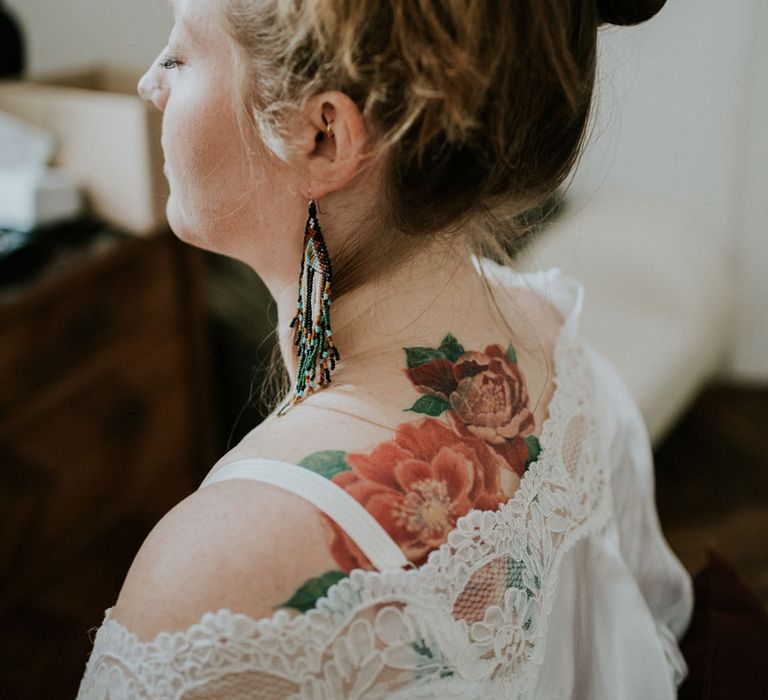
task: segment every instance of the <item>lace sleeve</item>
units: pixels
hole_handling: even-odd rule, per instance
[[[129,630],[110,618],[112,607],[105,612],[104,624],[98,629],[76,700],[210,700],[224,698],[231,700],[266,700],[295,697],[298,686],[278,676],[257,670],[261,664],[255,662],[248,641],[256,622],[244,615],[234,614],[225,609],[203,615],[200,622],[181,632],[160,633],[153,642],[141,642]]]
[[[438,606],[424,601],[377,603],[378,593],[366,592],[363,577],[354,575],[335,585],[335,592],[326,601],[325,609],[307,617],[289,619],[279,613],[272,618],[259,620],[224,609],[203,614],[201,621],[179,632],[162,632],[151,642],[140,641],[129,630],[109,618],[110,607],[96,636],[76,700],[300,700],[340,698],[362,700],[403,700],[416,697],[467,698],[481,687],[484,698],[509,697],[508,684],[517,680],[518,666],[510,664],[504,671],[514,676],[502,687],[490,676],[507,660],[505,649],[497,650],[493,636],[470,645],[467,621],[454,619]],[[503,572],[494,564],[483,575],[488,581]],[[484,618],[478,636],[494,630]],[[385,597],[391,598],[386,579],[381,581]],[[529,606],[515,598],[515,606],[527,610]],[[512,644],[512,651],[520,653],[519,644]]]
[[[611,368],[617,390],[618,427],[611,448],[612,465],[611,489],[619,533],[622,556],[632,572],[653,617],[675,683],[678,687],[687,675],[688,669],[678,644],[689,624],[693,609],[693,587],[690,575],[671,549],[663,534],[655,505],[655,483],[652,446],[642,415],[615,369]]]

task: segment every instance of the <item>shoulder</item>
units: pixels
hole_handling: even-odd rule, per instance
[[[386,391],[380,392],[378,401],[354,392],[336,391],[330,393],[320,392],[311,396],[281,417],[277,417],[275,412],[250,431],[212,467],[211,473],[231,462],[256,456],[297,464],[313,454],[329,450],[367,450],[379,443],[392,437],[398,425],[403,419],[403,406],[413,401],[412,395],[405,401],[386,395]]]
[[[328,549],[328,533],[320,512],[304,499],[282,489],[257,482],[233,480],[209,485],[185,498],[164,516],[145,539],[128,572],[113,611],[113,618],[143,641],[153,640],[159,632],[184,630],[199,620],[204,612],[225,608],[257,618],[269,617],[308,580],[336,567]]]

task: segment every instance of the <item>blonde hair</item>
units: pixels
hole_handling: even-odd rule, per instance
[[[542,225],[525,214],[546,204],[574,167],[585,139],[595,79],[597,34],[600,21],[594,0],[276,0],[224,0],[224,19],[236,46],[240,113],[266,147],[285,162],[292,156],[288,132],[292,116],[301,110],[310,96],[326,90],[341,90],[359,107],[371,137],[367,147],[371,158],[384,157],[383,192],[372,212],[360,212],[357,236],[333,252],[335,299],[373,276],[384,260],[391,269],[431,235],[462,231],[471,252],[507,264],[513,260],[520,241]],[[387,240],[375,234],[382,229],[393,232]]]

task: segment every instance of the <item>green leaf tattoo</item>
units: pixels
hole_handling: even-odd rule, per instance
[[[454,673],[444,655],[436,645],[432,646],[425,641],[422,637],[416,642],[412,642],[410,647],[420,656],[415,673],[416,679],[431,676],[437,671],[440,678],[452,676]]]
[[[526,568],[521,560],[516,560],[511,557],[507,557],[507,564],[506,579],[505,583],[507,588],[513,587],[521,589],[525,588],[522,578],[522,573]]]
[[[330,570],[318,577],[309,579],[298,589],[289,600],[276,607],[292,608],[301,612],[305,612],[315,607],[317,600],[326,595],[329,588],[340,580],[348,576],[343,571],[335,570]]]
[[[517,363],[517,356],[512,344],[510,342],[507,349],[506,354],[509,360],[514,363]]]
[[[530,463],[536,460],[541,451],[541,447],[538,438],[532,435],[528,435],[524,439],[528,449],[528,456],[525,465],[525,469],[527,469]]]
[[[448,333],[441,342],[439,348],[434,348],[423,346],[410,347],[402,348],[406,351],[407,366],[409,370],[431,361],[445,359],[454,362],[464,353],[464,348],[452,334]]]
[[[351,471],[351,468],[346,461],[346,452],[341,450],[326,450],[312,453],[300,460],[299,465],[307,468],[316,473],[331,480],[335,474],[346,471]]]
[[[442,359],[447,359],[445,355],[438,349],[418,346],[416,347],[408,347],[404,348],[406,355],[408,368],[412,369],[430,361]]]
[[[448,333],[443,339],[439,348],[439,351],[448,359],[452,362],[456,362],[459,357],[465,352],[464,348],[452,334]]]
[[[434,417],[439,415],[444,411],[450,408],[450,403],[439,398],[428,395],[424,395],[415,402],[412,407],[404,410],[405,411],[412,411],[429,415]]]

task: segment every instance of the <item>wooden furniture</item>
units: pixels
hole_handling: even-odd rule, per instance
[[[114,603],[134,554],[155,523],[171,508],[195,489],[215,461],[216,444],[209,376],[210,363],[205,320],[205,298],[200,251],[178,241],[170,231],[149,239],[104,233],[85,247],[57,257],[31,280],[0,291],[0,629],[0,698],[74,698],[91,646],[88,630],[101,624],[104,609]]]

